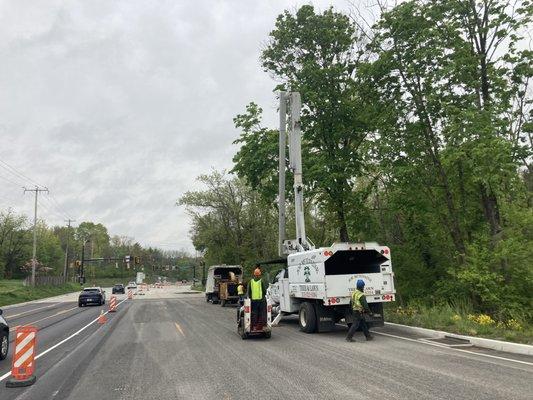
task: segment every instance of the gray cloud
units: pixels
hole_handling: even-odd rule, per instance
[[[273,83],[259,66],[260,49],[280,12],[303,2],[230,0],[224,1],[54,1],[45,3],[19,0],[14,2],[0,2],[0,157],[36,181],[49,187],[61,210],[57,210],[52,200],[43,199],[42,216],[51,224],[61,224],[65,212],[79,221],[88,220],[104,223],[112,233],[132,236],[144,244],[193,250],[188,236],[189,221],[183,210],[173,204],[187,190],[198,188],[195,177],[212,169],[231,168],[231,159],[236,149],[231,143],[238,135],[231,120],[251,100],[259,102],[265,109],[269,123],[276,123]],[[12,207],[20,212],[32,214],[32,200],[16,186],[30,183],[0,169],[0,208]],[[320,9],[328,6],[330,2],[315,2]],[[346,1],[339,1],[337,7],[348,8]],[[16,185],[7,182],[5,178],[15,181]]]

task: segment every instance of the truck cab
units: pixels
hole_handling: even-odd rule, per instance
[[[220,299],[220,284],[222,283],[237,282],[242,279],[243,273],[243,267],[236,265],[217,265],[209,267],[206,280],[206,287],[205,291],[206,301],[215,304],[219,303]]]

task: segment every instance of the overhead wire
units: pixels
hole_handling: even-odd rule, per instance
[[[44,186],[38,183],[21,172],[6,162],[0,159],[0,167],[7,171],[16,176],[20,179],[25,180],[33,185],[35,185],[39,187],[44,187]]]
[[[25,183],[28,183],[40,188],[45,188],[45,186],[40,184],[23,173],[8,163],[0,159],[0,168],[1,168],[11,174],[11,177],[15,178],[18,181],[22,181],[23,184],[16,183],[11,179],[0,175],[0,179],[1,178],[8,182],[12,184],[23,188]],[[48,193],[48,197],[44,197],[48,202],[49,206],[45,206],[42,201],[37,201],[44,209],[54,213],[56,216],[60,216],[61,218],[72,219],[68,213],[60,206],[58,201],[54,197]]]

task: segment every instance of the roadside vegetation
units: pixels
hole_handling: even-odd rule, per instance
[[[308,4],[278,16],[260,57],[262,68],[278,82],[272,89],[300,91],[303,103],[302,138],[308,236],[320,247],[338,241],[374,241],[390,246],[398,296],[389,318],[394,321],[510,340],[530,341],[533,312],[533,179],[532,153],[533,125],[532,97],[533,55],[526,35],[533,11],[530,1],[518,1],[512,8],[507,1],[475,2],[461,0],[441,2],[410,0],[389,8],[383,1],[374,22],[355,11],[350,17],[332,8],[320,11]],[[205,189],[184,194],[177,202],[187,209],[192,219],[192,239],[196,248],[204,253],[207,265],[218,263],[250,265],[277,256],[277,189],[278,141],[277,126],[265,126],[261,106],[251,101],[233,121],[241,133],[234,142],[239,146],[232,171],[198,177]],[[288,172],[286,195],[290,205],[293,186]]]
[[[55,296],[80,290],[80,284],[70,283],[54,286],[40,286],[35,288],[31,288],[23,285],[21,280],[0,280],[0,307],[2,306],[25,302]]]
[[[389,303],[385,308],[385,317],[387,321],[412,326],[420,327],[471,336],[476,336],[500,340],[529,344],[533,344],[533,327],[530,323],[512,318],[504,320],[497,320],[490,315],[476,312],[470,304],[455,305],[446,303],[441,305],[429,305],[422,303],[415,303],[405,306]]]

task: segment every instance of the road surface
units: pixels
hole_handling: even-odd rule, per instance
[[[377,329],[374,342],[364,342],[360,334],[356,335],[356,343],[345,343],[346,328],[341,326],[335,332],[310,335],[299,332],[296,319],[283,322],[274,329],[271,339],[254,339],[243,341],[236,333],[235,321],[236,309],[206,303],[202,295],[191,293],[187,287],[170,286],[162,289],[152,289],[147,295],[124,301],[104,325],[90,324],[106,306],[79,308],[69,297],[58,303],[42,303],[12,308],[4,312],[11,325],[34,323],[39,327],[37,354],[42,354],[36,362],[37,383],[30,388],[16,389],[4,387],[5,377],[0,384],[0,399],[214,399],[529,399],[533,399],[533,357],[511,355],[473,348],[459,349],[428,343],[415,336],[406,336],[389,328]],[[0,376],[8,372],[10,361],[0,362]],[[78,335],[71,335],[85,327]]]

